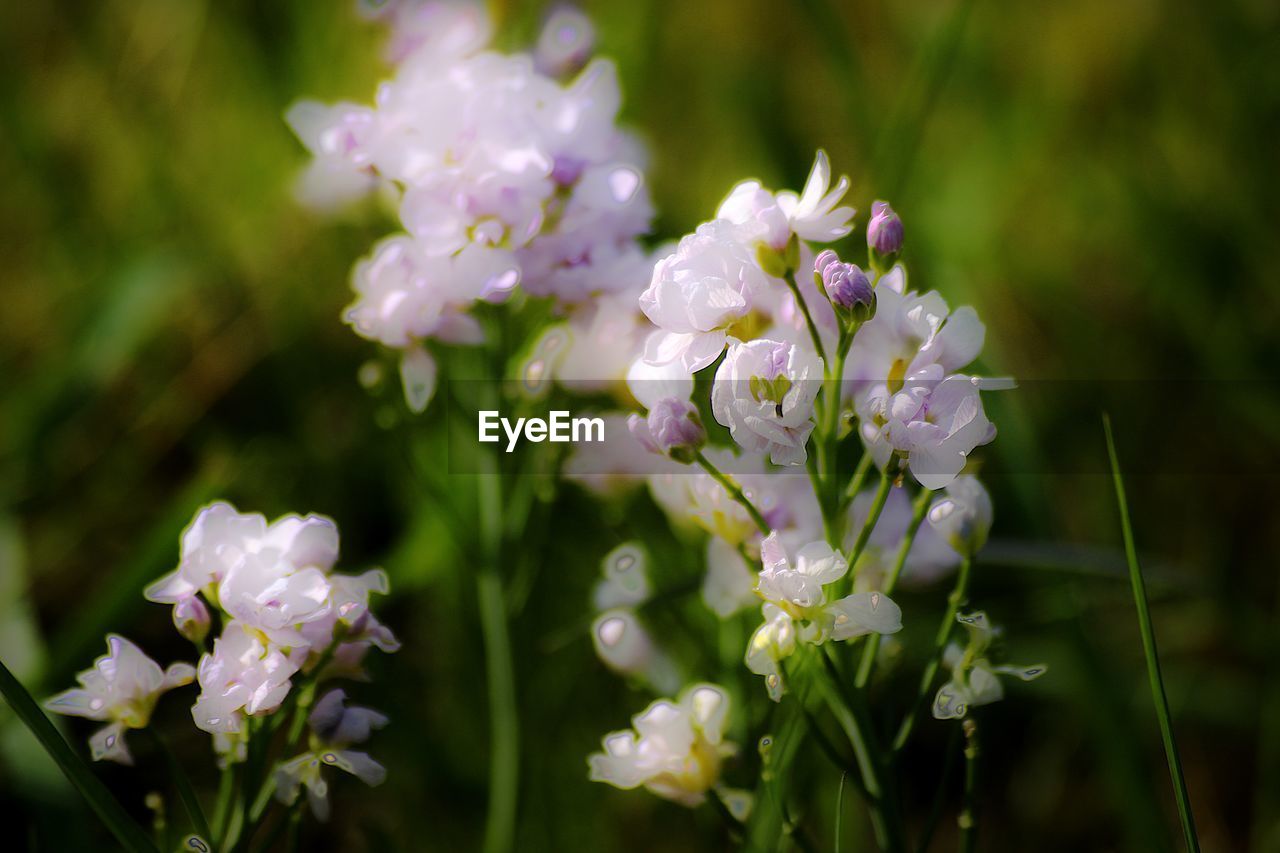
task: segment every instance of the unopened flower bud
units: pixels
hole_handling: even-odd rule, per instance
[[[933,504],[927,515],[929,524],[959,553],[971,557],[985,545],[993,520],[993,509],[990,497],[986,490],[974,476],[960,475],[947,487],[945,497]]]
[[[552,12],[545,24],[537,43],[534,55],[535,65],[539,71],[552,77],[567,78],[581,70],[592,54],[595,40],[595,31],[588,18],[576,9],[562,7]]]
[[[197,597],[193,596],[182,600],[175,604],[173,611],[173,621],[178,632],[185,638],[197,645],[201,645],[207,635],[210,628],[211,620],[210,614],[205,604]]]
[[[845,320],[860,324],[874,317],[876,307],[876,296],[874,288],[865,273],[855,264],[841,262],[834,252],[826,250],[815,260],[815,277],[819,278],[823,289],[839,315]]]
[[[904,237],[904,230],[902,221],[887,202],[877,201],[872,204],[872,214],[867,227],[867,236],[868,246],[874,254],[888,259],[898,254],[902,248]]]
[[[688,401],[675,397],[665,397],[657,402],[648,415],[646,424],[651,440],[659,452],[685,463],[692,462],[695,454],[705,444],[707,436],[696,407]]]

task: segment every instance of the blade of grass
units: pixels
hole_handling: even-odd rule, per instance
[[[0,692],[16,715],[29,729],[101,820],[126,850],[154,852],[156,848],[145,832],[127,813],[110,792],[60,734],[28,692],[4,664],[0,661]]]
[[[1200,849],[1190,802],[1172,726],[1168,701],[1161,673],[1155,636],[1150,616],[1144,580],[1138,561],[1125,490],[1118,460],[1110,418],[1104,412],[1103,423],[1112,474],[1116,493],[1127,560],[1152,694],[1173,786],[1187,849],[1197,853]]]

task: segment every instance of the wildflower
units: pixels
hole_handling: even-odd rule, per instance
[[[328,575],[329,590],[328,607],[323,617],[299,626],[298,630],[309,651],[300,669],[311,673],[331,649],[325,675],[341,674],[356,677],[364,675],[360,665],[368,651],[375,647],[386,653],[399,651],[400,643],[392,631],[377,620],[369,606],[369,597],[373,593],[384,595],[390,592],[389,580],[384,570],[374,569],[355,576],[335,573]]]
[[[627,372],[627,386],[632,395],[641,406],[651,409],[663,398],[672,397],[682,400],[690,399],[695,385],[693,377],[677,362],[671,362],[664,365],[652,365],[641,357],[634,360]]]
[[[244,716],[269,713],[279,707],[291,688],[291,676],[298,671],[297,654],[292,658],[267,642],[261,633],[246,625],[234,621],[227,624],[214,643],[213,652],[202,655],[197,670],[201,692],[192,708],[192,715],[197,727],[207,732],[228,734],[240,732]]]
[[[972,476],[961,475],[946,487],[946,496],[931,507],[927,516],[929,525],[941,535],[957,552],[971,556],[981,549],[985,543],[992,523],[993,509],[989,494],[979,481]]]
[[[903,222],[886,201],[875,201],[872,206],[872,215],[867,227],[867,243],[873,254],[889,261],[901,251],[904,235]]]
[[[649,363],[660,365],[677,361],[691,375],[712,363],[725,347],[731,328],[749,315],[755,296],[768,288],[770,279],[756,262],[749,248],[737,239],[737,232],[728,222],[718,220],[701,225],[694,233],[682,238],[675,252],[658,261],[654,268],[651,283],[640,297],[640,308],[658,328],[646,342],[644,356]]]
[[[1041,664],[1031,666],[993,665],[986,656],[987,649],[999,631],[990,625],[985,613],[980,611],[968,614],[958,614],[956,620],[965,627],[968,634],[968,645],[963,649],[957,644],[950,644],[944,653],[944,663],[952,672],[950,680],[939,689],[933,702],[932,713],[936,719],[960,719],[965,717],[971,708],[997,701],[1003,698],[1003,688],[998,676],[1009,675],[1024,681],[1032,681],[1045,673],[1047,667]]]
[[[897,388],[908,375],[917,374],[932,365],[940,365],[946,375],[958,371],[973,361],[981,352],[985,337],[985,328],[973,308],[966,306],[952,311],[941,295],[934,291],[923,294],[904,292],[905,280],[900,266],[882,275],[875,286],[876,308],[874,317],[860,327],[850,347],[844,379],[848,382],[867,384],[883,382]]]
[[[884,468],[894,453],[905,458],[909,470],[921,485],[932,490],[943,488],[952,482],[964,467],[972,450],[995,439],[996,427],[985,416],[979,392],[981,380],[960,374],[943,377],[941,365],[933,366],[905,378],[899,390],[894,393],[886,383],[872,386],[857,402],[861,438],[879,467]]]
[[[149,601],[175,604],[175,624],[184,624],[191,605],[183,606],[201,593],[236,617],[287,642],[297,640],[290,626],[320,616],[324,572],[331,568],[338,555],[338,532],[332,521],[319,515],[287,515],[269,525],[261,514],[240,514],[229,503],[218,501],[200,510],[183,534],[179,568],[149,586],[143,593]]]
[[[717,211],[717,217],[731,222],[740,227],[747,242],[759,242],[776,251],[785,250],[793,235],[801,239],[823,243],[833,242],[852,231],[851,219],[856,211],[850,206],[838,206],[849,187],[849,180],[842,175],[833,190],[830,185],[831,177],[830,163],[825,152],[819,149],[801,195],[786,191],[773,193],[763,188],[758,181],[745,181],[735,186]]]
[[[308,726],[311,731],[309,751],[279,765],[275,771],[275,796],[281,802],[289,806],[296,801],[300,788],[305,787],[312,812],[321,822],[329,818],[328,785],[322,774],[322,766],[332,766],[356,776],[370,786],[377,786],[385,780],[386,772],[384,767],[364,752],[351,750],[346,747],[367,740],[373,730],[382,728],[389,721],[385,715],[367,708],[346,705],[346,696],[344,690],[338,689],[329,692],[317,702],[308,717]]]
[[[825,249],[815,260],[815,278],[821,285],[831,303],[846,321],[861,324],[872,318],[876,312],[876,294],[866,274],[855,264],[841,262],[835,252]]]
[[[765,677],[770,697],[778,702],[785,689],[780,662],[795,652],[798,642],[820,644],[829,640],[843,641],[870,633],[891,634],[901,629],[901,611],[893,601],[879,592],[855,593],[835,601],[828,601],[825,588],[844,577],[849,569],[845,558],[823,541],[813,541],[797,550],[793,565],[777,535],[773,532],[761,545],[762,569],[757,579],[756,592],[766,601],[762,608],[764,619],[749,641],[745,661],[751,671]]]
[[[806,442],[814,427],[813,418],[814,401],[821,386],[824,362],[812,351],[796,345],[764,339],[732,345],[717,371],[711,394],[712,411],[717,421],[728,427],[734,440],[747,451],[767,453],[776,465],[800,465],[806,460]]]
[[[718,786],[722,760],[736,752],[736,746],[723,740],[730,709],[729,696],[723,688],[713,684],[701,683],[686,689],[677,700],[659,699],[633,718],[633,730],[613,732],[602,740],[603,751],[589,757],[590,779],[628,790],[643,786],[658,796],[692,807],[704,802],[707,791]]]
[[[674,397],[667,397],[658,401],[645,418],[637,414],[629,415],[628,426],[633,437],[651,452],[670,457],[678,462],[691,463],[700,449],[706,442],[706,433],[696,407],[690,402]]]
[[[124,739],[125,730],[146,728],[158,697],[168,690],[191,683],[196,672],[190,664],[174,663],[164,670],[130,641],[112,633],[107,638],[108,653],[96,659],[93,667],[76,675],[80,687],[67,690],[45,701],[44,708],[56,713],[109,722],[106,726],[94,733],[89,740],[93,761],[109,760],[131,765],[133,761]]]

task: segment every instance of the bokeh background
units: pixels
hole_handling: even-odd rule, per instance
[[[1101,438],[1100,409],[1113,410],[1193,803],[1206,850],[1280,850],[1280,581],[1275,557],[1280,291],[1280,7],[1266,0],[1018,2],[639,1],[585,4],[621,74],[627,119],[651,144],[657,237],[674,238],[707,217],[734,181],[755,174],[773,186],[799,186],[818,145],[852,178],[858,208],[888,197],[906,221],[912,284],[976,306],[988,327],[985,370],[1020,376],[1023,389],[990,400],[1002,437],[982,454],[998,520],[971,597],[1006,625],[1013,658],[1048,661],[1051,673],[986,712],[982,842],[988,850],[1159,850],[1173,847],[1177,823],[1146,681]],[[340,782],[330,829],[307,837],[317,849],[454,850],[476,848],[484,821],[488,726],[474,594],[475,533],[454,518],[475,487],[441,470],[439,414],[411,418],[393,387],[363,388],[356,371],[378,353],[338,322],[352,264],[392,223],[372,202],[337,220],[313,217],[293,202],[290,183],[306,157],[280,117],[295,98],[368,100],[382,75],[380,28],[357,18],[350,3],[160,0],[0,4],[0,655],[41,696],[66,685],[121,630],[163,662],[190,653],[140,588],[176,563],[178,534],[198,506],[217,495],[268,514],[317,510],[339,521],[346,570],[384,564],[394,583],[384,616],[405,642],[399,655],[372,659],[373,681],[351,692],[394,720],[370,745],[391,776],[379,790]],[[701,545],[672,537],[644,493],[610,506],[571,488],[539,508],[528,594],[512,609],[524,745],[520,850],[697,850],[728,846],[716,816],[587,782],[584,757],[651,698],[602,668],[585,626],[600,556],[628,536],[647,537],[658,587],[687,589],[702,571]],[[32,849],[98,849],[110,841],[16,721],[0,708],[0,805],[9,842]],[[940,778],[950,785],[936,849],[950,849],[956,780],[944,770],[951,727],[927,720],[909,754],[909,808],[923,821]],[[735,671],[737,651],[696,648],[697,633],[716,629],[696,595],[684,595],[661,619],[700,676],[736,679],[757,715],[764,690]],[[200,783],[213,785],[204,738],[188,726],[185,703],[169,698],[158,712]],[[140,768],[99,768],[132,812],[163,780],[139,745]],[[805,763],[816,835],[828,834],[838,778],[815,757]],[[543,11],[535,4],[503,8],[505,44],[528,42]],[[938,594],[905,599],[904,609],[937,613]]]

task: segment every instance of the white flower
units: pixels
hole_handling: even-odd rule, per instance
[[[942,377],[943,367],[935,364],[905,378],[895,392],[885,383],[871,386],[857,400],[860,437],[882,470],[894,453],[905,457],[908,469],[921,485],[933,491],[951,483],[964,467],[970,454],[977,446],[989,443],[996,436],[996,427],[986,418],[979,392],[983,380],[959,374]]]
[[[920,373],[931,365],[940,365],[945,373],[953,373],[971,363],[981,352],[985,338],[985,328],[973,308],[967,306],[951,311],[943,297],[935,291],[919,294],[913,291],[904,294],[905,280],[903,267],[897,266],[876,283],[876,315],[858,329],[848,354],[844,376],[846,383],[900,383],[906,376]]]
[[[587,17],[576,9],[561,7],[552,12],[544,25],[538,40],[535,55],[535,61],[540,72],[553,76],[563,76],[577,70],[591,53],[595,36],[594,29]]]
[[[927,515],[929,526],[944,538],[958,552],[972,555],[982,548],[986,541],[993,521],[993,509],[990,497],[986,490],[976,478],[968,475],[961,475],[946,487],[946,496],[930,508]]]
[[[597,583],[594,593],[594,605],[599,611],[621,606],[635,606],[647,600],[651,591],[648,575],[647,558],[639,543],[627,542],[611,550],[602,561],[601,567],[603,579]]]
[[[294,626],[322,617],[327,589],[324,576],[338,556],[338,531],[331,520],[317,515],[287,515],[268,525],[261,513],[240,514],[229,503],[219,501],[200,510],[182,536],[181,560],[177,569],[149,586],[143,594],[150,601],[175,604],[175,624],[183,622],[187,609],[182,606],[201,592],[235,617],[287,644],[298,641]]]
[[[291,686],[290,678],[298,669],[298,665],[280,650],[268,644],[262,634],[243,624],[233,621],[225,626],[221,635],[215,640],[213,651],[202,656],[198,666],[198,676],[201,692],[191,712],[197,727],[211,733],[235,733],[240,732],[244,714],[254,715],[273,712],[286,697]]]
[[[645,477],[660,472],[681,470],[688,467],[667,458],[655,456],[632,437],[628,425],[628,416],[622,413],[610,412],[599,415],[605,424],[603,442],[580,443],[573,445],[562,469],[562,476],[567,480],[575,482],[595,494],[608,497],[616,496],[644,482]]]
[[[833,242],[850,233],[855,209],[848,206],[838,206],[849,187],[849,180],[841,175],[834,189],[830,189],[831,169],[826,153],[819,149],[801,196],[787,190],[773,194],[754,179],[737,184],[717,210],[717,217],[730,221],[742,229],[743,239],[749,242],[761,242],[775,250],[784,250],[793,234],[804,240],[825,243]]]
[[[758,577],[756,591],[766,602],[762,609],[764,620],[749,641],[745,661],[749,670],[765,677],[770,697],[778,702],[785,688],[779,662],[794,653],[797,642],[820,644],[829,640],[844,641],[870,633],[891,634],[901,629],[901,611],[893,601],[879,592],[861,592],[828,603],[826,587],[844,577],[848,570],[846,559],[825,542],[815,541],[800,547],[792,564],[777,534],[773,532],[761,545],[762,569]]]
[[[717,421],[728,427],[734,440],[748,452],[768,453],[775,465],[802,465],[807,457],[806,444],[813,427],[814,402],[822,382],[824,362],[812,351],[793,344],[767,340],[758,340],[745,343],[733,343],[717,371],[711,394],[712,411]]]
[[[328,785],[321,773],[322,766],[333,766],[352,774],[373,787],[385,781],[386,772],[383,766],[363,752],[349,750],[346,746],[366,740],[373,729],[382,728],[388,721],[386,716],[370,709],[345,704],[345,691],[333,690],[318,701],[308,717],[308,724],[312,732],[311,750],[279,765],[275,772],[275,795],[280,802],[289,805],[295,802],[301,787],[306,787],[310,807],[318,820],[325,821],[329,818]]]
[[[356,678],[363,677],[362,662],[368,651],[375,647],[386,653],[399,651],[400,642],[389,628],[379,622],[370,609],[369,600],[371,593],[386,594],[390,591],[389,579],[382,569],[374,569],[355,576],[335,573],[328,575],[329,590],[328,607],[323,617],[301,625],[298,629],[310,651],[301,669],[311,673],[337,637],[338,643],[323,674],[327,676],[343,675]]]
[[[1024,681],[1031,681],[1042,675],[1048,668],[1042,664],[1030,666],[994,665],[985,657],[985,651],[999,631],[990,625],[985,613],[979,611],[971,614],[958,614],[956,618],[966,629],[969,635],[967,647],[962,650],[956,643],[949,645],[944,656],[944,663],[952,672],[951,679],[938,690],[932,706],[933,717],[940,719],[959,719],[966,716],[970,708],[998,701],[1003,697],[1003,689],[998,676],[1009,675]]]
[[[882,511],[856,567],[857,587],[859,591],[879,589],[895,561],[913,516],[911,501],[904,488],[893,488],[888,495]],[[903,566],[900,582],[906,584],[931,582],[945,575],[959,564],[960,556],[929,523],[921,523]],[[859,493],[851,503],[845,530],[844,548],[851,549],[868,518],[876,490],[869,488]]]
[[[642,786],[662,797],[691,807],[704,802],[706,792],[718,784],[722,759],[736,752],[736,747],[723,739],[731,704],[727,692],[719,686],[702,683],[688,688],[677,701],[662,699],[654,702],[633,718],[633,730],[613,732],[602,739],[603,751],[589,757],[590,778],[626,790]]]
[[[370,150],[373,135],[377,133],[376,117],[372,110],[354,104],[344,103],[328,106],[312,101],[300,101],[289,108],[285,118],[290,127],[312,154],[313,159],[299,179],[296,189],[297,197],[307,206],[322,210],[335,208],[370,193],[378,183],[371,161]]]
[[[80,687],[67,690],[45,701],[44,707],[52,712],[109,722],[89,739],[93,760],[109,760],[132,765],[132,758],[124,740],[125,730],[146,728],[159,695],[171,689],[191,683],[196,672],[190,664],[176,662],[164,670],[130,641],[112,633],[107,638],[108,653],[95,660],[93,667],[76,675]]]
[[[722,619],[727,618],[759,601],[755,593],[756,574],[737,548],[716,537],[709,537],[706,547],[706,558],[707,568],[700,594],[705,604]]]
[[[725,347],[729,329],[749,314],[754,297],[768,289],[770,279],[758,265],[750,248],[738,240],[734,227],[722,220],[702,224],[694,233],[682,238],[675,252],[656,263],[650,285],[640,297],[640,308],[659,329],[646,342],[645,359],[654,365],[677,361],[691,374],[711,364]]]

